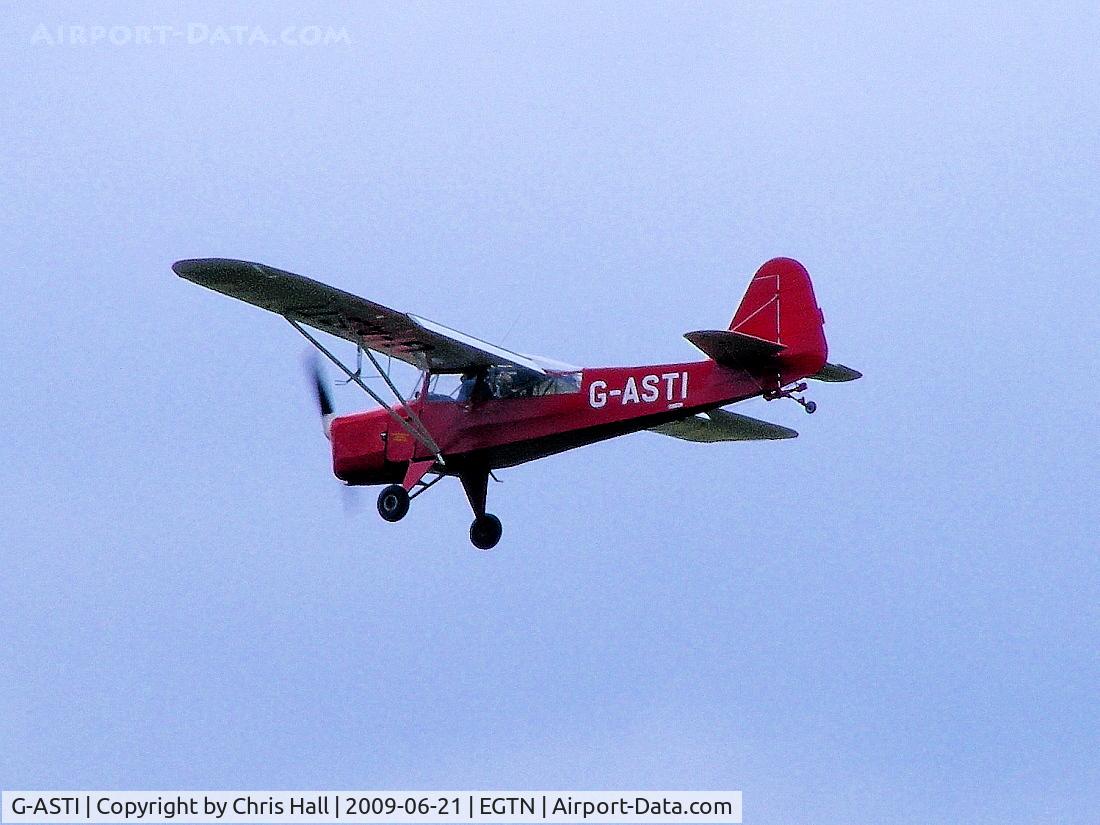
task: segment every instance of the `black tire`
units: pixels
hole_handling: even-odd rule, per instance
[[[486,513],[473,521],[470,530],[470,540],[475,547],[482,550],[489,550],[496,546],[502,536],[502,525],[499,519],[494,515]]]
[[[410,498],[408,492],[400,485],[392,484],[382,490],[378,497],[377,508],[381,517],[388,522],[396,522],[400,520],[407,514],[410,504]]]
[[[807,413],[812,414],[816,412],[817,408],[817,404],[812,401],[808,401],[805,407]]]

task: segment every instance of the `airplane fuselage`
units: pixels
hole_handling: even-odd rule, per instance
[[[776,383],[776,376],[761,376],[724,366],[712,360],[628,367],[589,368],[579,371],[579,379],[569,391],[526,397],[490,397],[462,401],[423,392],[406,406],[394,407],[406,419],[410,407],[438,444],[449,469],[458,469],[474,463],[491,468],[507,467],[646,428],[762,394]],[[373,410],[335,418],[331,428],[334,473],[350,484],[379,484],[400,481],[409,463],[432,459],[431,451],[384,410]],[[778,376],[782,384],[803,376]]]

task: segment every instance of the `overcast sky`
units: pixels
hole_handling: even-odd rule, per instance
[[[2,363],[6,402],[0,406],[0,788],[48,789],[397,788],[743,789],[746,823],[1094,822],[1100,799],[1100,578],[1095,387],[1100,289],[1100,110],[1096,4],[914,9],[634,4],[336,5],[256,11],[245,5],[8,5],[0,22]],[[304,342],[276,317],[181,281],[169,269],[179,257],[259,259],[513,348],[592,366],[685,360],[695,355],[683,332],[727,325],[753,270],[774,255],[799,257],[814,277],[833,359],[866,372],[859,384],[814,386],[812,419],[790,402],[749,401],[737,410],[799,429],[797,441],[695,446],[644,432],[501,473],[488,492],[505,537],[491,554],[470,548],[468,507],[457,483],[440,484],[397,526],[379,520],[370,489],[349,513],[331,468],[301,364]],[[78,43],[55,27],[72,25],[179,30],[161,43]],[[276,43],[236,44],[202,32],[240,24]],[[309,25],[347,31],[338,43],[307,45]],[[342,412],[370,405],[352,386],[336,394]]]

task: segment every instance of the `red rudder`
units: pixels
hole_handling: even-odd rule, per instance
[[[784,345],[785,349],[778,357],[784,377],[796,374],[800,377],[817,373],[826,364],[828,351],[823,328],[823,316],[817,304],[809,274],[799,262],[789,258],[773,258],[760,267],[753,279],[730,325],[729,330]]]

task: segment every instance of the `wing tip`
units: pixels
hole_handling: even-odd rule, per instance
[[[240,262],[214,258],[194,258],[192,259],[182,259],[172,263],[172,270],[178,276],[194,282],[200,282],[217,272],[226,268],[226,264],[235,264]]]
[[[188,279],[205,259],[182,259],[174,262],[171,266],[172,271],[177,275]]]
[[[174,273],[183,278],[197,282],[214,275],[224,275],[228,273],[237,273],[247,269],[263,271],[265,265],[238,259],[214,258],[195,258],[176,260],[171,267]]]

